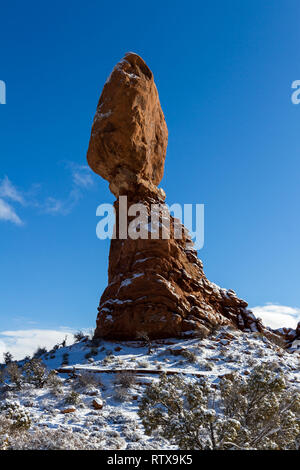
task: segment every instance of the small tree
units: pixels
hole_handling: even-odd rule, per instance
[[[208,436],[203,436],[203,428],[209,429],[210,421],[214,414],[208,407],[209,389],[202,378],[197,384],[185,381],[184,378],[178,375],[171,378],[164,374],[158,383],[154,383],[147,387],[144,396],[141,401],[138,414],[141,418],[147,435],[151,435],[155,430],[165,438],[177,444],[180,449],[203,449],[208,447]]]
[[[143,344],[143,346],[147,346],[148,348],[148,354],[151,355],[153,351],[152,350],[152,342],[147,332],[145,331],[138,331],[136,337],[137,335],[137,339],[141,340]]]
[[[47,381],[49,375],[46,367],[40,359],[35,358],[31,360],[24,364],[23,368],[23,372],[25,377],[25,380],[29,383],[33,384],[35,387],[39,388],[43,388]]]
[[[241,446],[246,439],[251,448],[264,449],[294,449],[297,436],[300,436],[300,393],[295,389],[288,387],[282,373],[276,370],[276,364],[264,363],[255,368],[246,380],[237,374],[233,375],[233,380],[223,379],[220,384],[221,403],[224,414],[230,419],[235,419],[239,422],[240,430],[237,440]]]
[[[7,365],[7,366],[5,371],[7,376],[11,383],[15,385],[16,389],[20,390],[22,386],[23,380],[22,372],[17,363],[13,362],[12,362]]]
[[[294,389],[288,388],[281,374],[272,370],[271,365],[263,364],[254,369],[246,380],[238,374],[233,374],[232,378],[224,378],[217,390],[211,389],[202,377],[197,383],[179,376],[170,378],[165,375],[156,383],[149,385],[140,404],[139,413],[147,434],[152,434],[155,430],[164,437],[184,449],[297,449],[297,441],[300,436],[300,393]]]
[[[85,337],[86,339],[86,335],[81,331],[78,331],[78,332],[74,334],[74,336],[75,342],[79,342],[83,340]]]
[[[39,358],[43,355],[47,353],[47,349],[44,347],[38,347],[36,351],[33,356],[35,358]]]
[[[13,361],[13,357],[11,353],[9,352],[5,352],[3,355],[5,364],[7,365],[11,363]]]
[[[4,430],[8,431],[11,433],[18,431],[24,431],[30,428],[31,424],[31,420],[29,414],[25,408],[19,404],[19,402],[6,399],[0,403],[0,417],[4,420],[3,424]],[[0,436],[1,434],[1,426],[0,427]],[[4,428],[7,426],[7,429]]]

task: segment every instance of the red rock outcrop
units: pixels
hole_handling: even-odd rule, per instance
[[[128,53],[114,68],[105,85],[98,104],[96,114],[93,122],[90,142],[87,157],[88,163],[92,169],[110,183],[110,189],[116,197],[129,192],[142,191],[143,187],[155,193],[163,175],[165,158],[168,139],[168,132],[152,73],[143,60],[136,54]]]
[[[110,182],[110,189],[117,198],[115,204],[116,216],[115,239],[111,240],[109,259],[108,284],[100,300],[95,336],[113,339],[136,339],[138,332],[145,332],[151,338],[164,338],[199,333],[206,334],[212,326],[229,324],[245,331],[257,331],[269,336],[285,337],[283,332],[275,333],[265,327],[247,308],[247,303],[237,297],[234,291],[223,289],[208,280],[204,274],[202,262],[198,258],[187,232],[182,225],[183,237],[179,239],[174,237],[174,224],[179,223],[171,217],[170,236],[167,240],[162,237],[162,228],[170,213],[164,207],[164,191],[156,187],[162,179],[168,138],[168,132],[152,73],[143,60],[135,54],[129,53],[116,65],[106,83],[100,98],[93,124],[87,158],[91,169]],[[127,207],[137,203],[143,203],[150,221],[144,228],[149,234],[148,239],[119,238],[119,214],[120,198],[123,194],[127,196]],[[157,204],[163,211],[157,226],[151,225],[150,217],[152,204]],[[128,217],[127,229],[134,218]],[[153,239],[154,231],[157,237]]]
[[[172,219],[170,239],[129,239],[121,240],[117,238],[111,241],[109,260],[108,285],[101,297],[97,322],[96,336],[117,339],[135,339],[139,332],[146,332],[150,338],[164,338],[192,334],[196,332],[206,334],[213,326],[230,324],[244,330],[255,331],[262,331],[263,326],[247,308],[247,303],[237,297],[233,290],[222,289],[208,280],[204,274],[202,263],[197,257],[197,252],[190,248],[191,241],[186,233],[181,240],[174,238],[174,219]],[[143,200],[144,204],[148,206],[149,212],[152,199]],[[129,205],[136,201],[128,200]],[[115,205],[118,213],[118,200]]]
[[[286,347],[292,350],[300,350],[300,322],[297,323],[296,329],[288,328],[284,327],[276,330],[274,330],[274,333],[281,336],[281,338],[285,341]]]

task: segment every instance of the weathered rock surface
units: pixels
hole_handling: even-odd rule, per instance
[[[168,138],[168,132],[152,73],[143,60],[137,55],[129,52],[114,68],[104,87],[98,105],[92,128],[91,137],[87,157],[90,167],[98,174],[110,182],[110,190],[117,196],[131,192],[142,191],[143,186],[155,191],[162,178]]]
[[[103,407],[103,401],[101,399],[97,398],[95,398],[92,402],[92,404],[93,408],[97,410],[101,410]]]
[[[274,331],[283,338],[286,344],[286,347],[296,350],[300,347],[300,322],[297,323],[296,329],[288,328],[284,327],[276,330]]]
[[[67,414],[76,412],[76,408],[74,407],[67,407],[69,408],[65,408],[62,410],[61,411],[62,414]]]
[[[237,297],[234,291],[220,288],[206,278],[201,261],[197,258],[197,252],[191,248],[191,241],[185,229],[181,240],[174,237],[174,220],[171,216],[171,229],[169,239],[163,239],[160,231],[168,212],[165,211],[160,220],[160,226],[147,228],[149,235],[148,239],[119,239],[119,221],[116,217],[116,239],[111,240],[109,259],[108,285],[101,298],[95,336],[113,339],[135,339],[139,333],[144,332],[151,338],[164,338],[198,333],[206,335],[213,326],[229,324],[244,331],[260,332],[267,336],[290,342],[299,336],[299,332],[282,330],[275,332],[263,326],[247,307],[247,303]],[[127,204],[144,203],[150,219],[151,204],[162,205],[165,197],[163,191],[157,187],[163,175],[168,136],[167,128],[152,73],[143,60],[135,54],[129,52],[114,68],[103,89],[93,124],[87,158],[91,169],[110,182],[110,189],[117,198],[115,206],[117,216],[119,211],[120,196],[127,195]],[[155,230],[159,234],[157,239],[150,239]],[[133,220],[129,216],[128,225]]]
[[[222,289],[207,279],[203,271],[202,263],[197,257],[197,252],[190,248],[191,241],[185,232],[182,239],[174,239],[174,220],[171,216],[171,239],[150,239],[150,230],[153,234],[153,229],[149,227],[149,239],[130,239],[121,240],[117,238],[111,241],[109,260],[108,286],[101,297],[97,322],[96,336],[119,339],[135,339],[138,332],[145,332],[152,338],[163,338],[197,333],[207,334],[211,328],[217,325],[231,324],[242,330],[263,331],[264,327],[247,308],[247,303],[237,297],[233,290]],[[143,200],[150,212],[150,205],[154,200]],[[132,204],[136,200],[129,200],[128,205]],[[118,213],[118,200],[115,205]],[[162,202],[156,199],[156,203]]]

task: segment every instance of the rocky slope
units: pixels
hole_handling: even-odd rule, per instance
[[[49,448],[80,449],[175,449],[170,443],[159,437],[145,435],[144,429],[137,414],[140,399],[148,383],[158,380],[162,373],[173,374],[183,374],[189,380],[196,380],[200,376],[204,377],[213,388],[219,383],[221,377],[237,372],[246,378],[254,367],[266,361],[273,369],[284,372],[285,381],[294,387],[300,387],[299,353],[292,354],[283,350],[259,333],[245,333],[224,325],[207,338],[157,340],[152,342],[152,354],[142,342],[123,342],[100,340],[97,346],[86,339],[71,346],[57,348],[40,357],[49,369],[59,369],[62,382],[57,390],[52,386],[37,388],[28,384],[19,391],[12,385],[1,395],[1,402],[7,399],[11,402],[15,402],[25,409],[31,420],[31,426],[27,434],[11,436],[8,440],[13,449],[45,449]],[[0,430],[0,445],[5,447],[7,438]],[[76,404],[69,404],[70,395],[77,392]],[[131,372],[131,380],[126,384],[123,379],[127,372]],[[90,376],[80,379],[80,375],[88,372]]]

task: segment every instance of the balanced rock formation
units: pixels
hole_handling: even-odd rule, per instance
[[[114,68],[103,89],[98,105],[92,128],[91,138],[87,155],[88,164],[98,174],[109,181],[112,193],[117,197],[121,194],[127,194],[131,192],[142,191],[143,187],[155,193],[163,175],[168,136],[168,132],[152,73],[143,60],[137,54],[129,53]]]
[[[163,176],[168,136],[167,128],[152,73],[143,60],[136,54],[128,53],[114,68],[103,89],[93,123],[87,158],[90,167],[110,183],[110,189],[116,197],[115,206],[116,215],[115,236],[111,241],[109,258],[108,285],[100,300],[95,336],[113,339],[136,339],[139,334],[146,334],[151,338],[163,338],[200,333],[205,335],[214,326],[227,324],[246,331],[261,332],[268,336],[285,336],[281,331],[276,333],[265,327],[247,308],[247,303],[237,297],[234,291],[223,289],[208,280],[203,271],[203,266],[185,228],[170,215],[164,203],[165,195],[163,190],[157,187]],[[136,214],[129,212],[134,204],[143,204],[143,221],[137,225],[135,230],[144,236],[127,237]],[[153,224],[153,206],[159,216]],[[162,234],[168,225],[169,229],[168,238]]]

